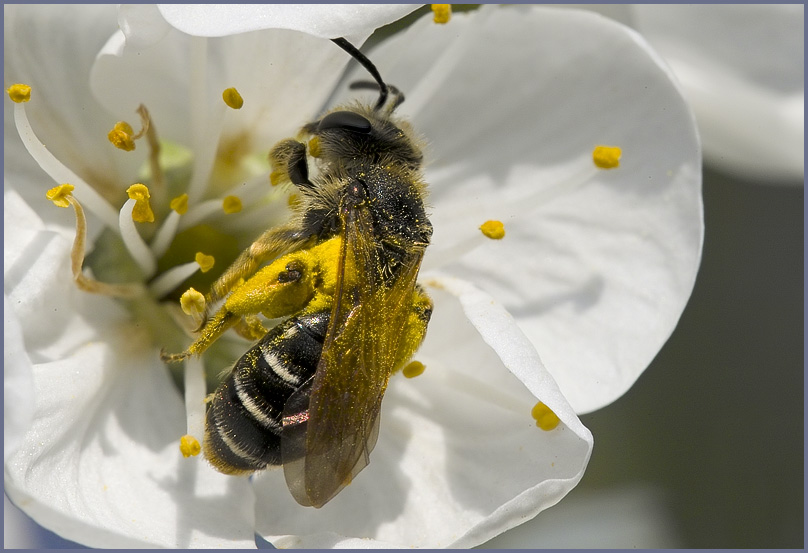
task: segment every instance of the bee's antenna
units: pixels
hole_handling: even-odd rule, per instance
[[[355,59],[368,71],[378,84],[380,92],[379,98],[374,109],[378,110],[385,104],[388,94],[388,87],[383,80],[379,72],[373,63],[353,45],[344,38],[341,37],[330,40],[339,46]]]

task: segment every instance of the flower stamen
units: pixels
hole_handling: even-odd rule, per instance
[[[407,378],[413,378],[418,376],[422,374],[425,370],[425,365],[418,361],[412,361],[402,369],[402,374]]]
[[[180,449],[185,457],[194,456],[200,452],[199,442],[194,436],[204,436],[206,385],[203,362],[197,357],[191,357],[185,362],[184,375],[185,399],[187,434],[181,438]]]
[[[225,197],[222,203],[222,208],[225,214],[232,214],[239,213],[243,208],[241,200],[236,196],[230,195]]]
[[[154,222],[154,215],[149,201],[150,195],[149,188],[139,182],[130,186],[127,190],[128,198],[135,200],[132,216],[134,221],[139,223]]]
[[[125,202],[120,211],[119,216],[119,226],[122,239],[133,260],[135,261],[142,271],[146,279],[151,278],[157,270],[157,260],[149,247],[142,238],[136,228],[133,213],[137,200],[131,198]]]
[[[484,223],[479,227],[484,236],[491,239],[496,240],[501,240],[505,235],[505,231],[503,223],[501,221],[493,220],[489,220]]]
[[[622,153],[621,149],[618,147],[598,146],[593,149],[593,161],[596,167],[603,169],[611,169],[619,167],[619,163]]]
[[[451,17],[451,12],[452,12],[450,4],[431,4],[431,8],[433,12],[433,19],[434,23],[439,24],[444,24],[448,23]]]
[[[169,269],[160,274],[149,286],[149,290],[153,297],[160,298],[177,288],[180,284],[200,270],[200,264],[196,261],[194,261],[175,266]]]
[[[244,101],[242,97],[235,87],[231,87],[223,91],[223,100],[227,106],[233,109],[240,109],[243,107]]]
[[[71,269],[75,283],[79,289],[87,292],[116,297],[131,298],[142,294],[144,290],[140,283],[124,284],[110,284],[101,282],[84,275],[82,268],[85,257],[87,224],[83,208],[76,198],[71,194],[75,187],[70,184],[62,184],[47,191],[46,197],[59,207],[66,208],[72,205],[76,218],[76,234],[71,251]]]

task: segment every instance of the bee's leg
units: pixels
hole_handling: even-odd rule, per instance
[[[296,226],[288,225],[271,229],[265,232],[244,251],[238,257],[213,284],[208,299],[209,303],[214,303],[227,295],[237,284],[242,279],[249,279],[262,264],[289,251],[301,248],[307,243],[308,239]]]
[[[267,330],[256,315],[249,315],[244,317],[234,326],[234,330],[241,336],[249,340],[254,341],[260,339],[266,334]]]
[[[403,329],[398,353],[396,357],[396,367],[400,368],[413,356],[420,346],[426,334],[428,324],[432,314],[433,306],[432,300],[426,293],[420,285],[416,285],[411,301],[412,303],[409,315]]]
[[[273,183],[288,181],[299,187],[309,188],[313,188],[313,184],[309,181],[308,174],[308,168],[306,156],[306,148],[305,144],[293,139],[287,139],[278,143],[270,152],[269,157],[273,170],[271,177]]]
[[[287,316],[302,309],[314,295],[317,276],[316,258],[306,250],[285,255],[256,273],[253,277],[234,289],[221,308],[205,324],[196,340],[182,353],[161,355],[166,362],[179,361],[193,355],[200,355],[227,330],[239,324],[249,325],[251,321],[256,321],[255,315],[262,313],[269,318],[275,318]],[[242,319],[247,319],[247,323],[242,323]]]

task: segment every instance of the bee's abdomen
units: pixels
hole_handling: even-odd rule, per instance
[[[230,474],[250,472],[281,464],[280,449],[281,422],[285,403],[289,396],[314,374],[321,355],[323,342],[328,324],[329,312],[322,312],[292,318],[272,329],[237,361],[230,373],[214,393],[207,412],[204,445],[205,456],[219,471]]]

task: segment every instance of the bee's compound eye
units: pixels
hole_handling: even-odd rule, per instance
[[[317,129],[320,131],[337,128],[347,130],[353,132],[365,134],[369,133],[371,129],[371,122],[366,118],[356,113],[348,111],[338,111],[326,115],[319,123]]]

